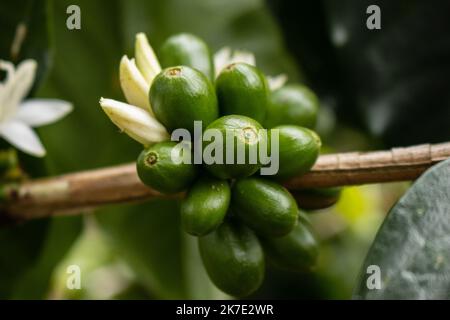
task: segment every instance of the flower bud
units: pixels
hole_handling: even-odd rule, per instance
[[[256,63],[253,53],[248,51],[238,50],[232,51],[229,47],[225,47],[215,53],[214,58],[215,72],[216,76],[227,66],[233,63],[246,63],[255,67]]]
[[[122,90],[126,98],[127,102],[133,105],[141,108],[153,114],[148,97],[148,94],[150,87],[149,83],[143,77],[136,65],[134,59],[130,60],[127,56],[123,56],[120,63],[119,74],[120,72],[120,82]]]
[[[145,79],[150,86],[154,78],[161,70],[161,68],[157,58],[144,33],[138,33],[136,36],[135,49],[135,53],[136,63],[138,68]]]

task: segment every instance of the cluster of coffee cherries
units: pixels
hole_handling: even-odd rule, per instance
[[[210,278],[217,287],[228,294],[240,297],[249,295],[259,288],[264,278],[266,261],[282,268],[301,271],[309,270],[315,264],[318,253],[318,245],[306,215],[299,209],[296,198],[280,183],[308,172],[314,164],[319,154],[321,143],[319,136],[311,129],[315,126],[319,104],[316,95],[304,85],[289,84],[275,90],[270,89],[265,75],[255,65],[236,61],[224,67],[217,75],[213,74],[213,60],[206,44],[194,35],[182,34],[167,39],[160,50],[158,56],[164,68],[152,81],[149,96],[150,104],[156,118],[172,135],[172,139],[154,144],[144,149],[137,159],[137,172],[143,183],[164,194],[183,193],[180,209],[182,225],[186,232],[197,237],[202,260]]]

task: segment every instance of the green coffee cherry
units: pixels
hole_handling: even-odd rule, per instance
[[[184,65],[198,70],[205,74],[209,79],[213,79],[214,75],[213,60],[209,49],[206,43],[198,37],[194,35],[186,33],[182,33],[170,37],[164,42],[159,52],[158,57],[163,68],[176,66],[180,65]]]
[[[321,146],[321,141],[318,135],[313,131],[306,128],[290,125],[284,125],[273,128],[272,130],[278,130],[279,136],[279,168],[278,172],[274,177],[280,180],[285,180],[291,177],[303,174],[309,171],[317,160]],[[274,136],[272,133],[270,137]]]
[[[297,213],[298,209],[295,200],[285,188],[274,182],[260,178],[253,177],[236,181],[232,190],[232,204],[233,212],[247,225],[260,235],[271,237],[278,237],[288,234],[293,228],[297,220]]]
[[[228,294],[239,297],[248,296],[259,288],[263,280],[265,268],[264,255],[259,241],[255,234],[245,226],[236,221],[226,221],[217,229],[206,236],[199,238],[199,247],[202,259],[206,270],[213,283],[221,290]]]
[[[293,230],[288,234],[279,238],[262,238],[261,242],[270,262],[279,268],[294,271],[306,271],[312,268],[316,263],[319,251],[318,243],[311,229],[311,227],[305,215],[301,213],[299,220]]]
[[[269,94],[268,85],[264,76],[256,67],[243,63],[234,63],[222,70],[216,81],[216,89],[219,105],[221,115],[243,115],[252,118],[261,123],[265,120]]]
[[[141,152],[137,160],[137,172],[139,177],[144,184],[162,193],[175,193],[185,190],[195,180],[197,173],[197,168],[192,164],[182,163],[183,155],[181,152],[172,152],[178,143],[169,141],[156,144]]]
[[[213,175],[219,178],[224,179],[237,178],[250,176],[258,170],[262,165],[260,159],[258,149],[268,147],[268,136],[261,131],[262,127],[258,122],[250,118],[243,116],[233,115],[231,116],[225,116],[218,119],[209,125],[206,129],[203,137],[203,155],[214,154],[221,163],[205,163],[206,169]],[[211,129],[216,129],[222,139],[222,144],[217,145],[214,138],[207,137],[208,133],[214,132]],[[209,138],[213,142],[206,142]],[[245,151],[244,155],[241,150]],[[252,153],[255,157],[251,157]]]
[[[342,189],[343,188],[336,187],[332,188],[324,188],[306,189],[290,191],[296,200],[299,208],[310,210],[315,210],[327,208],[332,206],[338,202]]]
[[[201,121],[204,128],[218,117],[218,110],[217,99],[214,91],[214,87],[204,74],[189,67],[183,66],[178,66],[165,69],[155,77],[150,90],[150,103],[157,119],[170,131],[180,128],[184,128],[192,132],[194,128],[194,120]]]
[[[230,201],[230,188],[228,182],[205,176],[197,181],[190,189],[186,197],[181,204],[181,220],[185,231],[192,235],[199,236],[205,235],[216,229],[222,222],[228,209]]]
[[[290,84],[292,85],[287,85],[271,93],[267,111],[266,121],[264,123],[265,127],[270,128],[280,125],[295,125],[305,127],[312,129],[315,127],[317,121],[319,105],[319,100],[315,94],[310,89],[305,86],[297,84]]]

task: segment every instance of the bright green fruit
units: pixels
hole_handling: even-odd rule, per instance
[[[271,93],[270,97],[270,101],[268,105],[266,120],[264,124],[268,129],[279,125],[295,125],[313,129],[315,127],[317,119],[319,106],[319,101],[316,95],[308,88],[302,85],[294,84],[291,85],[287,85]]]
[[[172,150],[178,144],[175,142],[161,142],[146,149],[141,152],[137,160],[137,172],[139,177],[144,184],[154,189],[163,193],[176,193],[184,190],[195,180],[197,173],[197,168],[192,164],[185,164],[180,162],[183,158],[181,152],[173,152],[173,159],[172,156]]]
[[[234,184],[232,192],[232,204],[233,212],[247,225],[260,235],[267,236],[276,237],[285,235],[291,231],[296,223],[298,210],[295,199],[291,195],[284,187],[274,182],[259,178],[254,177],[239,180]]]
[[[266,253],[270,261],[277,267],[294,271],[305,271],[311,269],[316,263],[319,251],[318,243],[312,231],[306,216],[299,216],[299,220],[293,230],[288,234],[279,238],[262,238],[261,242]]]
[[[186,197],[182,202],[181,207],[181,219],[185,231],[192,235],[199,236],[205,235],[214,230],[222,223],[228,209],[230,201],[230,188],[228,182],[205,176],[199,179],[190,189]]]
[[[259,288],[263,280],[264,276],[265,267],[263,250],[258,239],[254,233],[244,225],[237,222],[226,221],[217,229],[206,236],[199,238],[199,248],[204,265],[211,280],[218,288],[228,294],[239,297],[248,296]]]
[[[278,172],[275,176],[276,179],[284,180],[294,176],[303,174],[309,171],[317,160],[321,146],[321,141],[318,135],[313,131],[309,129],[291,125],[284,125],[273,128],[271,132],[271,138],[274,138],[273,130],[278,130],[279,138],[279,168]]]
[[[214,87],[204,74],[189,67],[183,66],[178,66],[165,69],[155,77],[150,90],[150,102],[153,110],[157,118],[165,127],[171,131],[180,128],[184,128],[193,133],[194,121],[202,121],[203,129],[218,117],[218,110],[217,99],[214,91]]]
[[[213,175],[219,178],[224,179],[237,178],[250,176],[262,166],[259,155],[259,148],[266,148],[268,145],[267,141],[268,137],[262,130],[262,126],[256,121],[248,117],[236,115],[222,117],[216,120],[206,128],[203,138],[203,154],[206,169]],[[209,163],[205,156],[210,154],[216,157],[215,163]],[[221,143],[217,143],[216,139],[207,136],[215,132],[221,139]],[[250,157],[253,153],[256,157]]]
[[[261,123],[265,119],[269,93],[267,82],[263,74],[256,67],[243,63],[235,63],[226,67],[219,75],[216,81],[216,89],[221,115],[243,115],[252,118]]]
[[[162,46],[158,55],[161,64],[164,68],[183,65],[196,69],[204,73],[209,79],[213,79],[214,72],[213,63],[210,51],[206,43],[201,39],[191,34],[184,33],[172,36],[165,41]]]

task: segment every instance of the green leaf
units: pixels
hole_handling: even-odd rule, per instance
[[[378,233],[362,269],[360,281],[353,297],[360,299],[450,299],[450,293],[450,241],[450,159],[433,167],[423,174],[391,210]],[[367,272],[367,268],[372,265],[379,266],[381,273],[381,289],[368,289],[367,282],[373,280]]]
[[[54,24],[53,34],[55,55],[54,65],[47,80],[39,92],[39,96],[58,98],[72,102],[74,107],[74,111],[62,120],[52,125],[39,128],[39,132],[48,152],[47,164],[53,174],[68,172],[122,163],[136,158],[139,152],[139,145],[120,132],[110,121],[99,106],[99,100],[101,96],[115,99],[123,100],[123,96],[120,91],[118,72],[118,67],[121,56],[124,52],[121,45],[118,17],[117,1],[60,1],[53,1],[52,9]],[[68,5],[79,5],[81,12],[81,30],[69,30],[66,26],[66,19],[70,16],[65,13]]]

